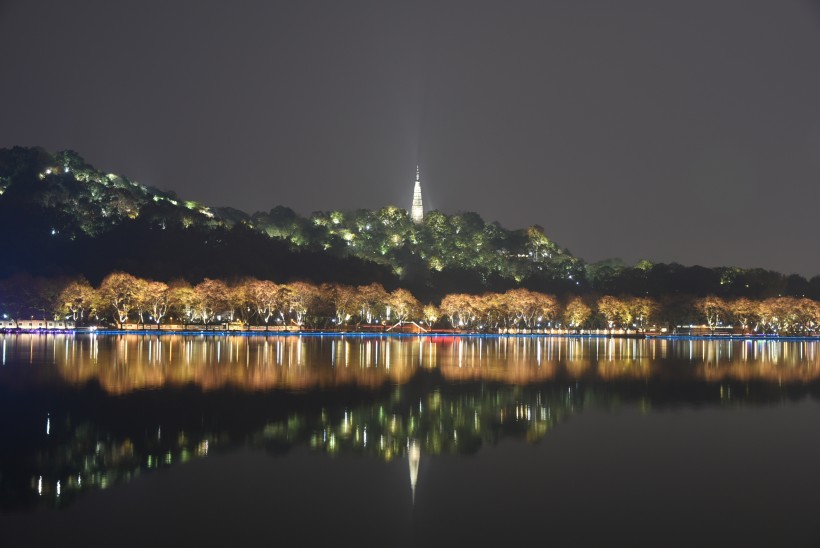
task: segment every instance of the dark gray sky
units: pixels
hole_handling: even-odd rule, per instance
[[[686,264],[756,266],[809,275],[820,274],[817,213],[820,202],[820,3],[816,0],[620,0],[365,2],[63,1],[0,1],[0,146],[40,145],[50,150],[75,149],[95,166],[206,203],[255,211],[285,204],[304,214],[315,210],[376,208],[389,204],[410,206],[416,161],[421,164],[425,205],[447,212],[474,211],[511,229],[540,223],[552,239],[590,262],[617,255],[632,263],[641,258]]]

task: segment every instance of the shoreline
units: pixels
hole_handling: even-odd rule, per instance
[[[76,329],[6,329],[0,330],[1,335],[26,334],[37,334],[48,335],[63,334],[78,335],[89,334],[112,335],[155,335],[159,336],[172,335],[199,336],[281,336],[379,338],[403,338],[414,337],[437,338],[446,337],[457,338],[553,338],[576,339],[674,340],[717,340],[759,342],[770,341],[820,341],[820,335],[794,336],[766,334],[715,334],[711,335],[705,334],[694,335],[646,333],[606,333],[602,332],[588,333],[545,332],[525,333],[488,333],[441,331],[432,331],[420,333],[396,332],[305,330],[299,331],[264,331],[216,329],[208,330],[114,329],[74,328]]]

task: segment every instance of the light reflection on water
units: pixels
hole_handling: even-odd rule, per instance
[[[820,360],[817,341],[753,341],[578,338],[556,337],[421,337],[160,335],[51,335],[24,334],[2,336],[3,364],[36,363],[46,367],[36,375],[41,378],[50,376],[76,386],[95,380],[109,393],[122,394],[135,390],[194,384],[205,390],[232,387],[248,390],[303,390],[349,386],[376,388],[388,383],[405,384],[420,370],[436,370],[448,381],[493,381],[511,384],[525,384],[561,379],[591,379],[604,380],[664,378],[715,381],[728,380],[782,382],[807,382],[820,377]]]
[[[817,341],[757,341],[596,339],[535,337],[232,336],[216,335],[108,335],[22,334],[2,336],[3,360],[0,369],[0,416],[14,418],[2,422],[0,456],[0,508],[7,511],[41,505],[61,506],[79,494],[128,481],[146,471],[173,465],[239,447],[251,447],[277,454],[301,446],[321,453],[367,455],[384,461],[407,459],[411,494],[415,497],[419,461],[433,455],[474,453],[507,437],[537,442],[568,419],[588,409],[614,409],[625,404],[650,414],[654,408],[681,404],[705,404],[727,409],[766,405],[808,396],[817,398],[820,367]]]

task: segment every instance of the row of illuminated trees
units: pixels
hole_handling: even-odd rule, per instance
[[[388,293],[379,283],[355,287],[336,284],[315,285],[305,282],[278,284],[268,280],[246,279],[230,285],[221,280],[207,279],[193,286],[184,282],[169,284],[140,278],[117,271],[107,276],[96,289],[84,280],[72,281],[64,287],[55,300],[55,313],[79,321],[91,319],[109,319],[118,325],[131,321],[143,323],[188,323],[241,322],[245,324],[279,324],[316,327],[359,325],[363,323],[418,321],[423,317],[431,323],[438,319],[411,294],[402,288]]]
[[[446,295],[438,305],[422,303],[405,289],[387,291],[379,284],[355,286],[301,282],[281,284],[266,280],[246,279],[231,284],[209,278],[196,285],[180,282],[170,284],[139,278],[122,272],[107,275],[96,289],[83,279],[66,282],[51,298],[53,315],[83,322],[98,320],[111,321],[120,326],[128,321],[154,324],[236,322],[254,325],[289,325],[314,328],[355,328],[364,325],[414,322],[431,327],[448,327],[469,331],[494,332],[512,329],[564,328],[573,330],[591,328],[644,330],[659,324],[670,326],[690,322],[702,323],[713,330],[726,325],[747,332],[803,334],[820,329],[820,303],[806,298],[780,297],[756,301],[745,298],[727,300],[712,296],[675,301],[675,306],[647,297],[625,297],[603,296],[595,298],[572,297],[560,300],[554,296],[519,288],[500,293]]]

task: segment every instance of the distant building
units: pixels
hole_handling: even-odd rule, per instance
[[[418,164],[417,169],[411,211],[411,219],[414,223],[418,224],[422,222],[424,217],[420,180],[420,174]]]

